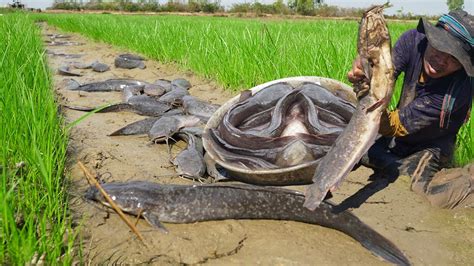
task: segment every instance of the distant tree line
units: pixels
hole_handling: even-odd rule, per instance
[[[364,10],[359,8],[341,8],[324,4],[323,0],[289,0],[287,4],[282,0],[277,0],[271,4],[264,4],[259,2],[234,4],[227,10],[221,5],[219,1],[205,0],[169,0],[166,4],[161,4],[156,0],[117,0],[113,1],[107,0],[92,0],[88,1],[82,0],[55,0],[52,9],[77,10],[96,10],[113,11],[142,12],[193,12],[214,13],[218,12],[239,13],[253,13],[258,15],[271,14],[295,15],[297,14],[311,16],[360,16]]]
[[[126,0],[117,0],[113,1],[107,0],[93,0],[89,1],[77,0],[55,0],[52,9],[77,10],[93,10],[116,11],[139,12],[199,12],[212,13],[224,11],[224,8],[217,2],[211,2],[207,0],[190,0],[186,2],[170,0],[165,4],[159,4],[157,0],[138,0],[134,1]]]
[[[264,4],[257,1],[250,3],[242,3],[234,4],[227,10],[221,5],[219,0],[169,0],[165,4],[161,4],[156,0],[92,0],[88,1],[84,0],[55,0],[52,9],[77,10],[92,10],[115,11],[138,12],[182,12],[223,13],[233,13],[239,16],[249,13],[261,16],[268,14],[295,15],[331,17],[361,17],[365,9],[363,8],[344,8],[325,4],[323,0],[287,0],[287,4],[282,0],[277,0],[273,3],[269,4]],[[410,13],[406,14],[399,10],[396,15],[386,17],[405,19],[416,19],[419,17]],[[463,0],[448,0],[447,4],[458,5],[459,1],[463,4]]]
[[[464,0],[447,0],[448,9],[451,11],[454,10],[459,9],[463,9],[464,7]]]

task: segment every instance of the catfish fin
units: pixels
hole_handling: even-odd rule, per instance
[[[159,118],[155,117],[151,117],[153,118],[147,118],[127,125],[109,134],[109,136],[128,135],[147,134],[153,125]]]
[[[155,228],[167,234],[169,232],[164,225],[160,222],[158,217],[155,215],[151,213],[147,212],[143,212],[142,215],[147,222]]]
[[[241,102],[244,101],[252,96],[252,91],[250,90],[245,90],[241,92],[239,97],[239,101],[237,102]]]
[[[95,111],[93,110],[100,109],[97,112],[98,113],[116,112],[120,111],[129,110],[133,110],[133,106],[127,103],[116,103],[118,104],[113,104],[105,107],[101,109],[99,108],[102,108],[100,106],[96,107],[92,107],[76,106],[63,105],[64,107],[72,110],[88,112]]]

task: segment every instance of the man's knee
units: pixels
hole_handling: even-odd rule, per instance
[[[397,160],[393,162],[383,169],[384,175],[389,178],[393,178],[394,179],[401,175],[406,175],[411,177],[411,190],[419,194],[425,194],[427,187],[430,182],[433,175],[440,169],[439,158],[436,154],[428,150],[424,150],[413,154],[407,157]]]
[[[441,208],[446,208],[450,209],[458,207],[474,207],[474,176],[466,168],[445,169],[437,173],[433,178],[432,182],[430,183],[426,192],[426,197],[431,204],[432,205]]]

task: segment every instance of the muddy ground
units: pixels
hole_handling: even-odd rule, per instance
[[[73,128],[70,137],[68,168],[72,184],[70,192],[72,196],[71,205],[73,216],[81,231],[84,262],[94,264],[102,263],[151,264],[240,264],[289,265],[303,264],[322,265],[375,265],[384,264],[353,239],[337,231],[319,226],[288,221],[236,220],[205,222],[190,224],[166,224],[170,234],[164,234],[151,228],[143,219],[139,221],[138,228],[145,237],[147,245],[142,244],[113,211],[84,199],[83,195],[88,184],[77,164],[78,159],[83,162],[106,182],[136,180],[144,180],[162,183],[191,184],[192,181],[174,176],[175,170],[169,162],[165,144],[149,145],[147,136],[129,136],[111,137],[107,135],[127,124],[144,118],[136,114],[123,112],[94,114]],[[370,185],[369,178],[373,172],[367,168],[361,167],[350,174],[349,178],[334,195],[333,200],[337,203],[347,204],[359,218],[392,241],[417,265],[469,265],[474,261],[474,213],[473,209],[441,210],[431,207],[424,199],[409,191],[409,184],[407,178],[401,178],[386,187]],[[149,60],[145,61],[146,69],[116,69],[113,65],[115,56],[129,51],[106,44],[94,42],[75,34],[60,32],[73,36],[69,40],[85,44],[78,46],[45,46],[50,52],[83,55],[80,59],[69,59],[59,56],[48,55],[48,60],[54,76],[55,87],[59,102],[63,104],[94,106],[120,101],[120,92],[92,93],[64,90],[64,81],[67,77],[57,75],[57,68],[68,62],[90,63],[95,60],[111,65],[111,71],[98,73],[89,70],[73,70],[85,75],[74,79],[82,83],[104,80],[110,78],[131,78],[152,82],[159,78],[172,79],[180,77],[188,79],[193,86],[190,91],[192,95],[211,102],[221,104],[232,97],[232,93],[222,90],[217,84],[171,65],[165,65]],[[68,124],[80,117],[85,113],[63,109]],[[185,147],[185,143],[179,141],[173,148],[173,155]],[[44,25],[44,34],[61,33],[55,29]],[[291,187],[300,190],[304,187]],[[357,199],[363,198],[357,205]]]

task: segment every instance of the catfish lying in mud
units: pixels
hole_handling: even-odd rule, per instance
[[[199,100],[193,96],[187,95],[182,98],[182,104],[184,109],[187,114],[194,115],[200,118],[203,122],[207,122],[212,115],[220,106],[215,104],[211,104],[207,102]]]
[[[76,54],[70,54],[60,53],[56,53],[47,49],[46,48],[46,53],[51,56],[54,56],[63,57],[67,59],[75,58],[79,58],[83,56],[84,55]]]
[[[123,54],[121,55],[120,55],[116,58],[115,59],[114,63],[116,68],[132,69],[134,68],[145,69],[146,67],[143,61],[145,59],[141,57],[136,55],[128,54]]]
[[[181,110],[177,109],[171,109],[160,116],[158,117],[154,117],[148,118],[134,122],[123,127],[117,130],[110,134],[108,136],[130,135],[147,134],[158,119],[163,116],[182,115],[183,113]]]
[[[99,113],[113,112],[124,111],[128,111],[136,113],[140,115],[149,116],[160,116],[171,109],[171,105],[164,103],[145,95],[138,95],[136,96],[130,97],[126,103],[119,103],[111,105],[100,110]],[[64,106],[67,108],[72,110],[83,111],[93,111],[99,107],[92,107],[70,106]]]
[[[189,91],[186,89],[182,87],[178,86],[173,86],[171,90],[167,92],[160,97],[159,96],[159,101],[165,102],[175,106],[181,106],[182,104],[183,98],[187,95],[189,95]]]
[[[71,71],[69,66],[61,66],[60,68],[59,66],[57,73],[58,71],[58,74],[66,76],[78,76],[76,77],[82,76],[82,74],[74,72]]]
[[[155,143],[162,141],[166,141],[170,138],[181,129],[185,127],[193,127],[197,125],[200,121],[198,117],[187,115],[177,115],[173,116],[164,116],[159,119],[154,123],[152,127],[148,133],[150,140]]]
[[[68,35],[58,34],[46,34],[46,36],[47,36],[51,39],[68,39],[72,37],[73,36]]]
[[[325,197],[326,193],[341,183],[346,176],[375,141],[378,132],[381,115],[389,103],[392,93],[394,82],[394,69],[391,57],[390,35],[383,14],[384,5],[373,7],[364,13],[359,29],[358,52],[364,66],[364,73],[370,81],[369,87],[365,84],[358,84],[355,89],[358,93],[359,102],[348,125],[327,154],[321,161],[312,179],[313,184],[308,187],[306,193],[305,207],[311,210],[315,210]]]
[[[147,82],[137,80],[123,79],[111,79],[99,82],[95,82],[81,85],[80,83],[72,79],[67,81],[66,89],[76,91],[99,92],[117,91],[121,91],[125,88],[131,86],[144,86],[148,84]]]
[[[199,138],[189,133],[183,133],[179,132],[177,137],[184,139],[187,143],[187,147],[183,150],[174,158],[173,163],[177,168],[177,172],[180,176],[201,181],[206,173],[206,165],[204,161],[204,151],[201,138]]]
[[[183,78],[178,78],[171,81],[171,86],[174,87],[180,87],[184,89],[189,90],[191,87],[191,83],[187,80]]]
[[[189,186],[177,185],[164,185],[153,183],[136,181],[127,183],[111,183],[103,185],[104,189],[121,209],[135,215],[141,214],[150,224],[158,228],[165,228],[160,222],[179,223],[191,223],[203,221],[233,219],[257,219],[288,220],[320,225],[338,230],[350,236],[375,255],[389,262],[400,265],[409,265],[409,261],[399,249],[390,241],[369,227],[348,211],[336,213],[332,204],[327,202],[322,202],[314,212],[303,207],[304,195],[295,191],[277,188],[246,185],[193,185]],[[87,198],[107,204],[98,190],[94,186],[85,193]]]
[[[108,112],[129,111],[136,113],[140,115],[151,116],[161,116],[167,112],[171,109],[171,105],[160,101],[154,97],[142,94],[147,88],[156,86],[151,84],[146,84],[144,85],[130,85],[122,87],[122,98],[124,102],[111,105],[98,111],[102,113]],[[64,106],[72,110],[85,111],[92,111],[98,109],[99,107],[66,106]]]
[[[71,64],[74,68],[83,69],[91,69],[96,72],[104,72],[110,70],[110,67],[107,65],[103,63],[97,62],[99,61],[95,61],[89,64],[85,64],[76,62],[74,62]]]
[[[46,41],[46,44],[50,46],[77,46],[84,45],[84,43],[68,41]]]

